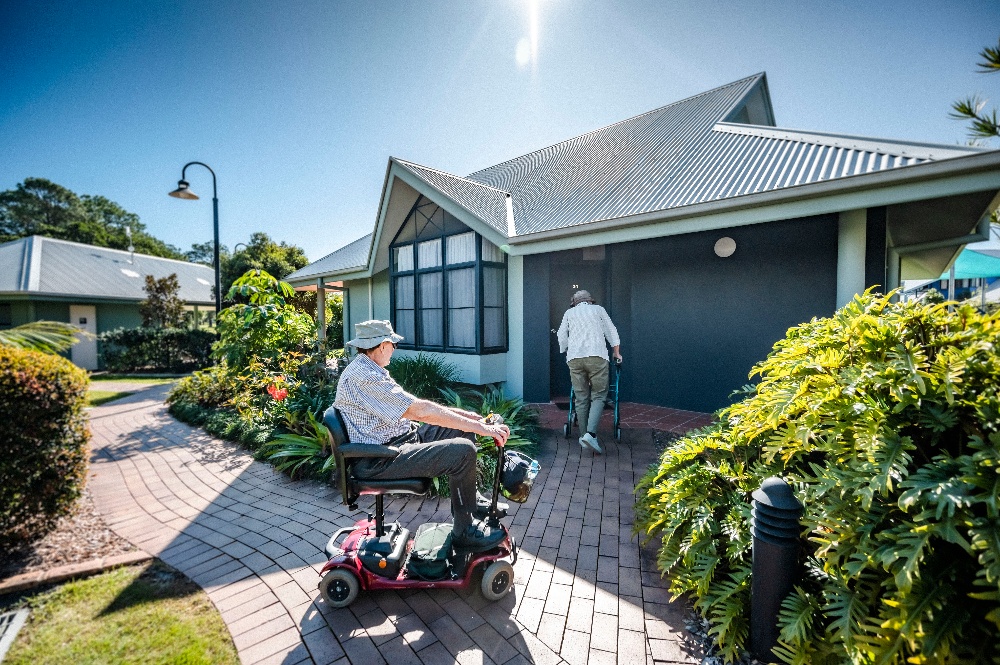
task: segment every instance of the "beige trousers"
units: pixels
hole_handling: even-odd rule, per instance
[[[574,405],[577,411],[578,422],[581,436],[586,432],[597,433],[598,426],[608,392],[609,372],[609,363],[607,358],[597,357],[574,358],[568,362],[571,381],[574,392]]]

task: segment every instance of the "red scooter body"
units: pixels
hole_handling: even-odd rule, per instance
[[[364,519],[359,521],[353,526],[336,532],[329,542],[334,544],[343,533],[347,532],[346,538],[339,548],[342,552],[334,554],[321,570],[321,576],[336,568],[346,569],[356,575],[362,589],[367,591],[393,589],[417,589],[440,588],[465,589],[470,585],[475,567],[511,556],[516,563],[516,551],[509,533],[505,539],[498,547],[486,552],[472,554],[464,574],[458,578],[428,581],[406,577],[405,567],[395,578],[381,576],[364,567],[356,555],[359,543],[362,539],[375,533],[375,520]],[[412,540],[407,545],[407,553],[412,545]]]

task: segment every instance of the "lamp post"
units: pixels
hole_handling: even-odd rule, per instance
[[[189,184],[185,179],[186,169],[192,165],[199,165],[204,167],[212,174],[213,182],[213,214],[214,248],[215,296],[215,309],[217,316],[221,309],[221,275],[218,214],[218,204],[216,182],[216,176],[214,172],[208,165],[201,162],[193,161],[185,165],[182,170],[182,177],[178,182],[178,186],[176,190],[170,192],[168,196],[188,200],[199,200],[198,196],[189,189]]]

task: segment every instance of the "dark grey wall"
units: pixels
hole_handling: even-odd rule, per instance
[[[837,217],[833,215],[755,225],[634,243],[631,249],[631,325],[630,366],[625,368],[630,400],[708,413],[731,402],[731,393],[749,382],[748,374],[753,365],[766,357],[774,343],[785,335],[788,328],[817,316],[828,316],[836,309]],[[724,235],[736,240],[736,252],[726,259],[714,255],[714,242]]]
[[[603,303],[619,330],[624,358],[621,399],[709,413],[731,402],[730,394],[749,382],[748,374],[753,365],[766,357],[775,342],[784,337],[788,328],[815,317],[832,315],[836,304],[837,215],[829,215],[607,246]],[[559,359],[551,351],[550,299],[572,275],[572,252],[525,256],[524,369],[526,400],[548,401],[562,385],[551,375]],[[714,243],[722,236],[732,237],[738,245],[733,256],[723,259],[714,254]],[[598,273],[596,264],[579,262],[581,280]],[[879,257],[877,246],[868,252]],[[868,224],[877,228],[877,217]]]
[[[524,346],[523,375],[524,399],[529,402],[550,402],[550,298],[549,293],[550,267],[548,254],[525,256],[523,265],[524,275],[524,316],[523,341]],[[510,334],[518,334],[512,330]]]

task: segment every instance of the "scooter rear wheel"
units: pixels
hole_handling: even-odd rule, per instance
[[[343,608],[349,606],[358,596],[360,585],[356,575],[347,570],[340,568],[333,568],[320,580],[319,589],[325,602],[333,608]]]
[[[514,573],[512,565],[508,562],[503,560],[496,560],[487,567],[484,572],[481,587],[482,594],[487,600],[496,601],[504,597],[510,590],[513,584]]]

